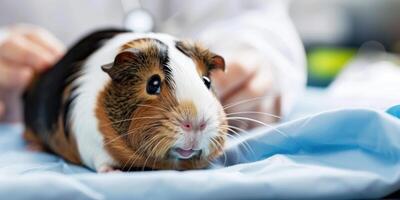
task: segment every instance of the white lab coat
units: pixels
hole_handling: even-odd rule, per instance
[[[227,63],[236,62],[245,65],[254,64],[261,65],[264,69],[269,71],[270,76],[266,77],[266,81],[272,81],[273,91],[269,91],[269,97],[281,96],[281,112],[286,115],[305,86],[306,78],[304,49],[292,23],[289,17],[287,2],[282,0],[174,0],[147,0],[142,2],[142,7],[150,12],[156,23],[155,31],[168,33],[178,37],[189,38],[202,41],[213,50],[225,57]],[[68,45],[84,34],[102,27],[117,27],[122,25],[124,14],[121,2],[116,0],[71,0],[65,1],[43,0],[26,0],[22,1],[8,0],[1,0],[0,5],[0,26],[4,27],[11,24],[24,22],[39,25],[49,30]],[[271,104],[271,99],[266,98],[266,104]]]

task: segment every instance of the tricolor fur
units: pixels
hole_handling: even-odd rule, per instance
[[[73,163],[82,164],[96,170],[106,166],[127,170],[132,169],[186,169],[206,167],[210,161],[221,153],[226,131],[226,120],[222,107],[212,91],[203,83],[203,77],[208,78],[211,70],[224,70],[224,62],[221,57],[196,44],[180,41],[168,35],[162,34],[140,34],[115,30],[94,33],[80,41],[53,68],[36,79],[25,95],[25,106],[26,138],[42,144],[46,149],[56,153]],[[170,153],[175,148],[200,150],[201,154],[187,159],[178,159]],[[149,79],[156,75],[160,77],[161,85],[159,95],[149,94],[146,90]],[[187,122],[193,125],[188,131],[181,126]]]

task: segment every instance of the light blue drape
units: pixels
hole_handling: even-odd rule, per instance
[[[325,112],[285,123],[275,128],[261,128],[236,139],[232,139],[226,148],[226,155],[217,160],[211,169],[181,172],[169,171],[95,174],[84,168],[68,164],[58,157],[49,154],[29,152],[24,149],[24,143],[21,137],[21,127],[2,125],[0,129],[0,198],[22,199],[26,198],[41,199],[63,198],[70,199],[219,199],[308,198],[375,198],[384,196],[400,188],[400,119],[383,112],[364,109],[349,109]]]

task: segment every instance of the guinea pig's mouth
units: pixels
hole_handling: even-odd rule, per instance
[[[176,148],[172,148],[170,151],[170,155],[172,158],[185,159],[189,159],[196,156],[198,157],[201,156],[202,150],[186,149],[184,149],[177,147]]]

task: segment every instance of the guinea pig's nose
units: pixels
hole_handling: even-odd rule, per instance
[[[186,131],[187,132],[192,131],[193,126],[191,122],[182,122],[181,125],[182,129]]]
[[[199,128],[201,131],[205,129],[206,127],[206,122],[202,121],[201,123],[200,121]]]
[[[182,122],[181,125],[182,129],[187,132],[190,132],[194,130],[199,130],[201,131],[205,129],[206,127],[206,122],[203,121],[197,124],[196,122],[196,124],[189,121],[185,121],[187,122]]]

